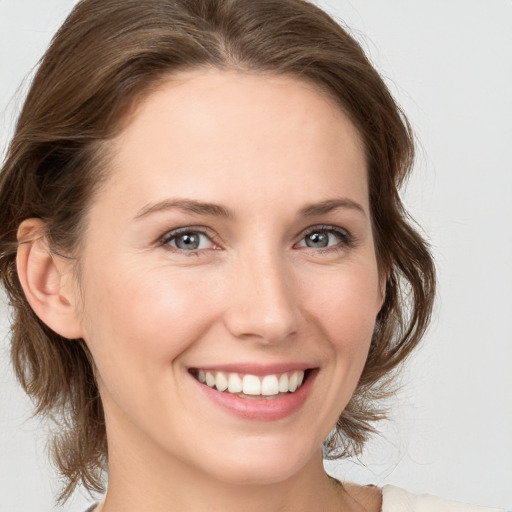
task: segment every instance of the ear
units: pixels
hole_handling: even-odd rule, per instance
[[[52,253],[49,246],[44,222],[40,219],[30,218],[22,222],[18,230],[17,273],[20,282],[28,302],[40,320],[57,333],[66,338],[74,339],[83,337],[76,306],[76,286],[73,280],[73,262]]]

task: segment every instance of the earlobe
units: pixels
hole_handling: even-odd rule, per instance
[[[28,302],[40,320],[57,333],[64,337],[72,339],[82,337],[82,332],[76,309],[75,292],[73,284],[71,263],[51,252],[45,230],[45,224],[41,219],[31,218],[22,222],[18,230],[17,270],[19,280]]]

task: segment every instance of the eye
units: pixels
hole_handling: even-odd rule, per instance
[[[181,228],[167,233],[161,240],[161,244],[165,245],[177,250],[188,252],[190,252],[207,249],[211,249],[215,246],[209,236],[202,230],[187,228]]]
[[[311,228],[306,231],[301,241],[296,245],[299,247],[306,247],[314,249],[339,249],[353,245],[353,240],[350,234],[345,230],[331,226],[317,226]]]

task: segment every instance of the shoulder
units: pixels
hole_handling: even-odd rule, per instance
[[[369,511],[380,511],[382,504],[382,492],[379,487],[372,485],[363,486],[358,484],[347,482],[343,482],[342,486],[352,499],[366,510]]]
[[[469,505],[457,502],[450,501],[435,497],[427,494],[417,495],[412,494],[395,486],[387,485],[382,488],[382,512],[505,512],[499,509],[487,508]]]

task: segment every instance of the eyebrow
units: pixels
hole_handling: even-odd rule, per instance
[[[135,217],[137,219],[147,216],[153,213],[173,209],[179,209],[187,212],[218,217],[233,218],[234,214],[229,210],[221,205],[189,199],[167,199],[156,203],[145,206],[139,211]]]
[[[309,217],[328,213],[334,210],[341,209],[352,209],[360,212],[366,216],[366,212],[362,205],[348,198],[338,198],[334,199],[331,199],[308,205],[301,209],[298,216]]]
[[[191,199],[167,199],[162,201],[144,206],[136,215],[134,219],[139,219],[147,216],[153,213],[173,209],[177,209],[195,214],[233,219],[235,216],[233,212],[225,207],[214,203],[204,202]],[[338,209],[352,209],[360,212],[366,216],[366,211],[359,203],[347,198],[336,198],[310,204],[302,208],[299,212],[299,217],[310,217],[325,214]]]

